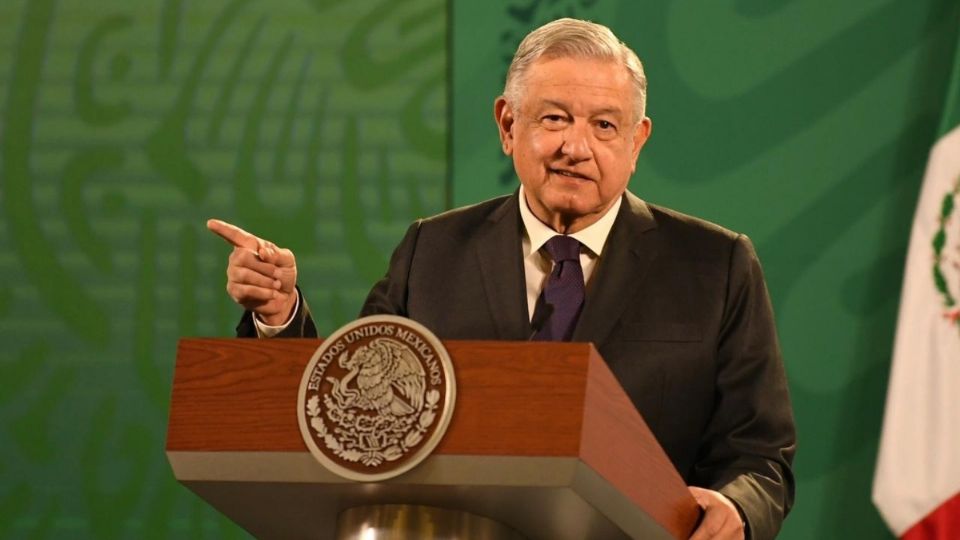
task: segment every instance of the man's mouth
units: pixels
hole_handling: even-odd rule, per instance
[[[584,175],[571,171],[559,169],[549,169],[551,173],[558,175],[563,176],[585,180],[590,180],[590,178]]]

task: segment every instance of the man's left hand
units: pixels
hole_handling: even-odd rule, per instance
[[[699,526],[689,540],[706,540],[710,539],[725,540],[741,540],[745,538],[745,529],[739,513],[732,501],[719,492],[702,488],[690,486],[689,490],[697,502],[704,510],[704,516]]]

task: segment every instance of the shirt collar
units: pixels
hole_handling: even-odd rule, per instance
[[[579,241],[585,246],[596,256],[600,255],[611,230],[622,202],[622,197],[618,197],[614,203],[598,221],[583,229],[570,235]],[[558,234],[557,232],[539,220],[528,207],[523,186],[521,185],[519,192],[519,204],[521,216],[530,243],[531,253],[537,252],[549,239]]]

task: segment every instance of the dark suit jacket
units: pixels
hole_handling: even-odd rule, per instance
[[[791,466],[795,445],[794,422],[770,304],[757,257],[748,239],[712,224],[646,203],[627,192],[588,289],[585,304],[572,340],[593,342],[687,483],[721,491],[740,507],[753,538],[773,538],[792,504],[795,489]],[[443,339],[527,340],[531,334],[521,254],[522,223],[519,213],[517,193],[415,222],[394,252],[387,275],[374,286],[360,314],[398,314],[419,321]],[[282,335],[317,335],[304,300],[294,322]],[[256,335],[248,312],[237,331],[242,335]]]

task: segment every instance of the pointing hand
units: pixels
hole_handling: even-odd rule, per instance
[[[238,227],[217,219],[210,219],[207,223],[207,228],[231,244],[234,248],[228,259],[226,290],[235,302],[254,313],[267,325],[276,326],[284,324],[292,314],[297,298],[296,284],[297,272],[294,254],[290,250],[277,247],[275,244],[251,234]]]

